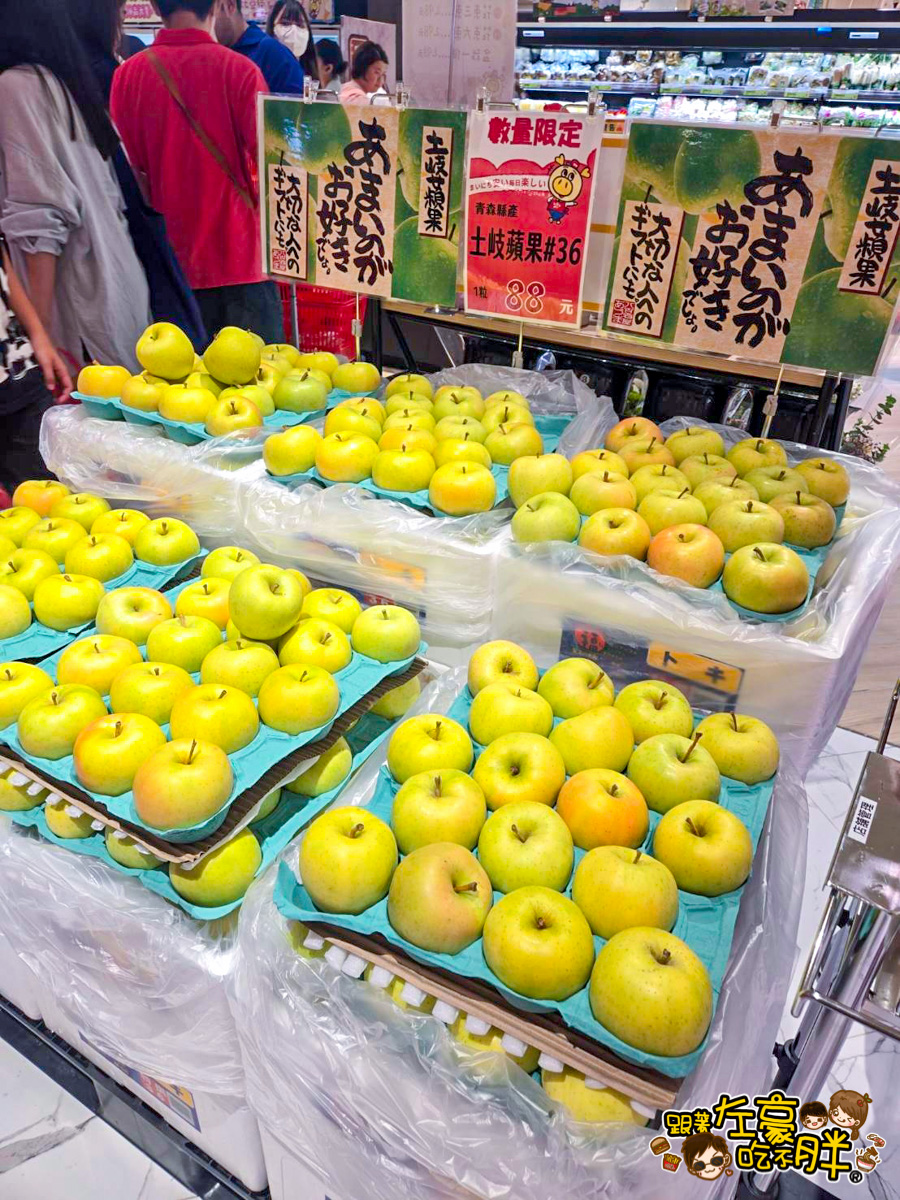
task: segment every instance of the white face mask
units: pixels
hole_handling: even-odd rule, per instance
[[[309,42],[309,34],[303,26],[293,24],[275,23],[274,32],[277,39],[288,48],[299,59],[306,50]]]

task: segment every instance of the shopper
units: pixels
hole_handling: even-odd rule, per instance
[[[382,47],[376,43],[367,40],[359,49],[353,59],[351,80],[344,84],[338,97],[343,104],[363,104],[370,103],[373,94],[384,89],[387,77],[388,58]]]
[[[169,241],[163,216],[146,203],[124,151],[118,146],[113,156],[113,164],[124,199],[129,233],[148,280],[151,312],[154,321],[172,322],[186,333],[198,352],[202,352],[208,341],[199,308]],[[62,0],[69,5],[74,25],[85,49],[92,70],[108,106],[114,74],[119,64],[124,6],[120,0]]]
[[[136,368],[135,343],[150,319],[148,284],[128,233],[122,196],[110,162],[119,144],[100,92],[63,0],[0,0],[0,223],[14,265],[43,326],[76,366],[87,358]]]
[[[318,73],[321,90],[338,92],[342,86],[344,73],[347,68],[347,64],[342,55],[338,43],[331,39],[322,39],[317,43],[316,48],[318,59]]]
[[[256,64],[264,76],[270,92],[275,93],[302,95],[305,75],[303,67],[288,46],[266,33],[256,25],[248,23],[242,14],[240,0],[219,0],[216,6],[215,35],[220,43],[244,55]]]
[[[270,12],[266,25],[266,32],[287,47],[299,61],[304,73],[314,79],[318,77],[317,53],[308,16],[303,5],[297,0],[277,0]]]
[[[269,342],[283,341],[283,314],[275,285],[262,272],[256,158],[257,145],[256,112],[258,94],[267,90],[263,75],[252,61],[216,43],[212,36],[215,0],[154,0],[165,25],[152,46],[121,65],[114,74],[110,109],[132,164],[144,184],[148,201],[165,216],[169,237],[200,306],[207,332],[212,336],[226,324],[252,329]]]
[[[53,394],[62,401],[70,392],[72,384],[66,366],[52,343],[12,266],[5,241],[0,233],[0,482],[10,494],[20,482],[32,478],[42,478],[48,475],[39,452],[39,433],[43,412],[53,404]]]

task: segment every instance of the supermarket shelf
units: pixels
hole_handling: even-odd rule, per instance
[[[202,1200],[267,1200],[269,1191],[252,1193],[129,1091],[119,1085],[40,1022],[31,1021],[9,1001],[0,995],[0,1037],[37,1067]]]
[[[689,13],[612,13],[609,19],[589,21],[579,20],[519,21],[517,43],[520,47],[628,47],[636,45],[646,49],[740,48],[758,50],[787,50],[829,52],[883,53],[900,50],[900,24],[895,13],[873,10],[813,10],[767,20],[751,17],[722,18],[702,20]]]
[[[588,80],[523,80],[519,82],[523,91],[553,91],[582,93],[586,96],[588,91],[595,87],[602,93],[652,97],[657,98],[666,95],[696,97],[730,97],[751,100],[805,100],[838,104],[885,104],[900,107],[900,90],[878,91],[814,88],[761,88],[721,85],[690,85],[682,87],[676,84],[657,84],[642,82],[624,82]]]

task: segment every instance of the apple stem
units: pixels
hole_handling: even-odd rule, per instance
[[[224,689],[219,693],[218,699],[222,699],[227,697],[227,689],[222,688]]]
[[[539,914],[536,918],[536,922],[537,928],[541,929],[545,929],[547,927],[545,921]]]
[[[671,958],[671,954],[670,950],[666,948],[662,952],[658,960],[661,965],[667,965]]]
[[[189,766],[192,762],[198,745],[196,740],[192,740],[189,750],[187,759],[187,763]]]
[[[606,471],[604,471],[603,476],[603,481],[608,483],[609,479],[609,473]]]
[[[478,888],[478,885],[476,881],[472,881],[472,882],[454,887],[455,892],[459,893],[468,892],[477,892]]]
[[[796,493],[797,497],[797,500],[798,506],[801,502],[801,492],[799,491]]]
[[[435,775],[434,780],[434,795],[439,798],[442,794],[442,780],[440,775]]]
[[[512,831],[521,843],[525,843],[527,839],[522,835],[518,829],[516,824],[514,822],[511,826]]]
[[[8,680],[12,680],[14,676],[13,675],[12,671],[8,668],[6,670],[6,676]]]
[[[605,676],[603,670],[600,669],[594,679],[587,684],[588,690],[593,690],[601,684]]]
[[[753,512],[753,503],[752,499],[747,502],[746,512],[751,513]]]
[[[664,702],[667,696],[667,691],[663,690],[660,694],[658,698],[654,703],[654,707],[658,710],[661,710]]]
[[[184,614],[180,614],[178,618],[179,622],[181,623],[184,628],[187,624],[186,618]]]
[[[730,715],[732,720],[734,731],[738,732],[738,726],[736,718],[736,714],[733,710]]]
[[[439,720],[435,724],[434,739],[439,741],[442,722]]]
[[[363,823],[361,821],[350,828],[349,836],[354,839],[360,836],[364,831],[365,827]]]
[[[635,856],[633,860],[633,865],[636,865],[640,860],[642,856],[642,853],[640,849],[636,849]]]
[[[95,641],[93,644],[94,651],[99,654],[100,652],[100,648],[98,642]]]
[[[765,556],[759,546],[755,546],[753,552],[756,557],[761,561],[766,562]]]
[[[332,636],[330,632],[326,632],[321,640],[321,645],[326,645],[330,641]]]
[[[122,722],[118,720],[115,724],[115,731],[114,736],[119,737],[122,731]]]
[[[683,757],[679,755],[681,763],[686,763],[695,748],[703,735],[701,731],[697,731],[694,735],[693,739],[689,747]]]
[[[608,789],[609,794],[616,797],[619,793],[619,788],[616,783],[612,783]]]
[[[58,692],[55,691],[51,693],[51,700],[54,705],[59,705],[59,697]]]
[[[690,817],[686,818],[686,823],[688,827],[693,835],[699,837],[703,836],[701,832],[697,829]]]
[[[680,499],[682,498],[690,492],[690,488],[686,487],[686,488],[682,490],[678,497]]]
[[[756,451],[759,453],[763,453],[764,441],[761,439],[759,439],[756,444]]]
[[[382,611],[382,618],[386,620],[390,620],[390,615],[385,607]]]

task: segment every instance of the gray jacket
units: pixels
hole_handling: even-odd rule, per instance
[[[148,284],[127,230],[122,197],[111,163],[104,160],[92,141],[77,106],[70,102],[75,118],[75,139],[70,138],[70,116],[63,85],[46,71],[41,78],[32,67],[19,67],[0,73],[0,226],[7,239],[16,269],[27,287],[26,255],[47,252],[58,256],[52,338],[79,362],[83,360],[82,343],[93,360],[139,370],[134,353],[136,341],[150,321]]]

